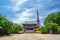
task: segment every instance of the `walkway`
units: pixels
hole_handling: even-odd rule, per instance
[[[26,33],[22,34],[13,34],[12,36],[8,36],[0,37],[0,40],[60,40],[60,35],[55,35],[47,34],[43,34],[31,33]]]

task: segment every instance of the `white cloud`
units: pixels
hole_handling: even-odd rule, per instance
[[[26,10],[19,14],[16,14],[17,18],[14,20],[12,21],[15,23],[19,23],[17,24],[22,23],[24,23],[26,21],[32,21],[36,19],[32,19],[28,18],[30,17],[34,14],[30,12],[34,9],[26,9]]]
[[[47,14],[51,14],[51,13],[59,11],[59,9],[55,9],[47,11]]]
[[[13,7],[13,11],[17,11],[20,10],[20,6],[22,6],[24,2],[25,4],[25,2],[29,0],[10,0],[15,3],[15,6]]]
[[[44,16],[39,16],[39,19],[42,19],[43,17]]]
[[[0,7],[8,9],[11,9],[13,7],[7,6],[0,6]]]
[[[46,4],[52,4],[50,3],[54,0],[38,0],[34,3],[33,1],[33,6],[37,9],[42,9],[46,6],[50,6]]]
[[[52,3],[51,2],[52,0],[47,1],[49,0],[36,0],[36,3],[35,0],[33,1],[35,2],[32,1],[29,3],[32,4],[34,8],[39,9],[43,9],[46,5],[47,4]],[[14,10],[12,11],[16,11],[15,12],[20,10],[21,8],[19,7],[23,6],[24,3],[28,1],[29,1],[31,0],[10,0],[15,3],[15,5],[12,9]],[[44,2],[45,2],[45,3],[44,4]],[[48,6],[49,5],[47,5],[47,6]]]
[[[24,21],[36,21],[36,18],[32,18],[34,19],[30,18],[28,18],[32,16],[33,17],[33,16],[36,17],[36,14],[32,13],[34,12],[30,12],[34,9],[32,7],[31,9],[27,9],[18,14],[16,14],[16,17],[18,17],[14,20],[13,21],[14,23],[18,23],[18,24],[26,22]],[[39,19],[45,18],[43,16],[39,16]],[[37,22],[35,22],[35,23],[36,23]]]
[[[13,6],[0,6],[0,7],[4,7],[5,8],[10,9],[15,12],[16,12],[21,9],[19,8],[27,1],[29,0],[9,0],[14,3],[12,4],[14,5],[10,4]]]

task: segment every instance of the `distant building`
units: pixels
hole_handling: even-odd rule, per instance
[[[35,30],[40,27],[40,23],[38,13],[38,9],[37,12],[37,22],[36,20],[37,23],[32,22],[34,21],[25,21],[25,23],[21,25],[25,26],[24,27],[24,30]]]
[[[38,24],[34,24],[32,21],[28,21],[30,22],[25,22],[27,23],[23,24],[24,28],[24,30],[36,30],[36,25]]]

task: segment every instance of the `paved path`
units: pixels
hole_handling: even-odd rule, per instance
[[[55,35],[47,34],[43,34],[31,33],[26,33],[22,34],[13,34],[12,36],[8,36],[0,37],[0,40],[60,40],[60,35]]]

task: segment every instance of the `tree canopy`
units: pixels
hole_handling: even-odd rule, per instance
[[[0,15],[0,34],[4,34],[11,33],[18,33],[18,31],[22,31],[23,29],[24,28],[20,25],[14,23],[10,21],[3,16]]]
[[[44,21],[44,25],[48,24],[49,23],[55,23],[59,25],[60,27],[60,12],[55,12],[57,13],[52,13],[47,16]]]
[[[44,26],[38,29],[40,31],[43,33],[47,33],[51,32],[56,33],[60,33],[60,12],[55,12],[50,14],[45,18],[44,22]]]

